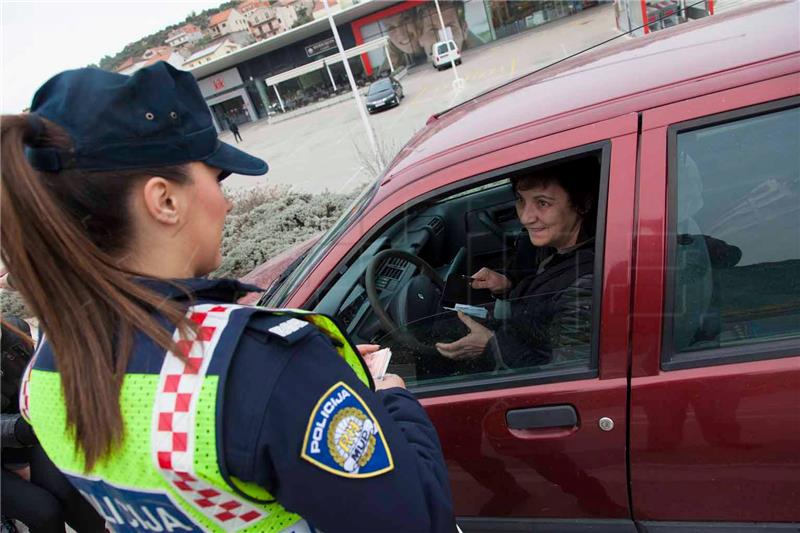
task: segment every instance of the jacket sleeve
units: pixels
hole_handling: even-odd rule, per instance
[[[249,433],[240,428],[229,429],[229,421],[225,426],[228,467],[233,476],[262,485],[288,510],[298,514],[326,533],[347,532],[454,532],[455,528],[451,496],[445,463],[436,432],[421,405],[405,390],[393,389],[376,393],[364,386],[335,350],[327,338],[315,331],[291,346],[282,346],[275,339],[245,336],[236,350],[226,389],[226,418],[232,410],[228,388],[248,389],[250,420],[241,418],[241,413],[232,415],[251,429]],[[347,475],[336,468],[325,468],[303,457],[314,419],[330,390],[341,384],[348,386],[373,416],[391,457],[391,469],[371,477]],[[317,441],[323,445],[331,439],[332,423],[326,427],[327,437]]]
[[[28,423],[20,414],[10,414],[2,413],[0,426],[2,429],[2,447],[20,448],[34,445],[37,441],[32,428]]]
[[[589,357],[591,341],[593,274],[587,274],[578,278],[558,295],[551,304],[539,303],[531,303],[527,305],[548,305],[552,310],[551,315],[540,323],[531,323],[531,317],[525,314],[502,322],[490,341],[485,353],[485,357],[499,357],[508,367],[515,368],[587,359]]]
[[[552,349],[552,359],[554,363],[582,360],[587,360],[590,354],[592,332],[593,274],[587,274],[578,278],[558,296],[555,302],[555,312],[550,327],[550,334]]]

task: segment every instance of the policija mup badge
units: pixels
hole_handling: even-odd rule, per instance
[[[353,389],[343,382],[338,382],[323,395],[312,410],[303,444],[302,458],[322,469],[339,476],[354,478],[373,477],[392,470],[394,466],[392,457],[384,436],[376,418],[364,402]]]

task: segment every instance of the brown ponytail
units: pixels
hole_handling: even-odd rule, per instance
[[[54,174],[36,171],[28,164],[23,144],[69,148],[69,138],[61,128],[47,120],[29,121],[26,115],[5,115],[1,124],[2,166],[0,198],[0,232],[2,261],[14,276],[14,284],[36,317],[54,352],[66,403],[67,424],[84,456],[87,471],[119,445],[124,433],[119,397],[136,330],[141,331],[163,348],[179,353],[168,331],[150,313],[156,309],[169,321],[184,330],[189,327],[181,307],[135,282],[118,264],[128,245],[131,231],[128,204],[134,185],[154,174],[183,184],[190,179],[183,167],[173,167],[112,172],[64,171]]]

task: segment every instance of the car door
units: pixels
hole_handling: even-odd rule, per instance
[[[800,77],[796,73],[649,110],[643,114],[634,318],[630,424],[632,512],[648,531],[662,531],[680,525],[683,531],[712,529],[722,523],[738,523],[745,529],[800,521],[800,246]]]
[[[421,400],[439,433],[449,469],[459,523],[464,531],[518,531],[520,527],[540,526],[548,531],[593,529],[603,527],[605,531],[634,531],[629,518],[626,463],[627,399],[627,374],[633,210],[638,117],[631,114],[520,143],[436,172],[411,186],[401,186],[391,193],[333,248],[326,260],[328,267],[312,273],[307,283],[317,294],[326,292],[323,280],[343,271],[344,259],[391,220],[424,199],[464,182],[480,182],[483,176],[502,175],[505,169],[571,157],[588,152],[601,154],[600,204],[597,237],[591,354],[582,364],[501,375],[460,376],[429,382],[420,379],[410,388]],[[301,288],[289,304],[301,307],[311,290]]]

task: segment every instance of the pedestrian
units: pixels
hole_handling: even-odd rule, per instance
[[[208,108],[192,75],[160,62],[127,76],[91,68],[63,72],[46,82],[34,96],[30,114],[2,117],[1,253],[17,287],[40,322],[43,338],[23,385],[22,406],[47,454],[117,531],[221,531],[430,532],[456,531],[446,467],[436,432],[424,411],[395,374],[374,382],[359,351],[372,353],[376,346],[355,348],[332,320],[322,315],[235,305],[238,297],[257,288],[229,280],[204,277],[220,265],[220,244],[224,220],[231,207],[218,183],[230,174],[264,175],[267,163],[218,140]]]
[[[233,118],[229,118],[228,120],[229,126],[230,131],[233,133],[236,143],[237,143],[242,140],[242,138],[240,134],[239,128],[237,124]]]

